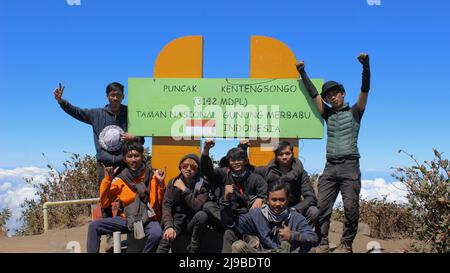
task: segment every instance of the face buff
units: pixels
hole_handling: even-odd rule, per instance
[[[249,173],[250,172],[246,169],[240,173],[237,173],[232,171],[231,174],[232,177],[234,181],[240,183],[244,180],[245,180],[245,179]]]
[[[278,230],[277,226],[279,226],[281,222],[282,223],[286,223],[289,221],[290,217],[290,211],[287,207],[282,213],[278,214],[272,210],[268,204],[264,204],[261,208],[261,211],[263,215],[267,220],[268,221],[272,223],[276,223],[278,225],[274,225],[271,231],[272,234],[273,232],[273,236],[277,234]]]
[[[287,207],[282,213],[278,214],[272,210],[268,204],[264,204],[261,208],[261,211],[264,216],[269,222],[273,222],[278,223],[288,221],[290,217],[290,212]]]
[[[134,178],[135,178],[139,177],[141,173],[145,166],[145,165],[143,162],[140,167],[135,171],[134,171],[130,169],[129,168],[130,172]]]

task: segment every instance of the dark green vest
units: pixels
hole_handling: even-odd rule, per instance
[[[357,143],[360,125],[360,122],[356,119],[352,110],[346,103],[345,105],[341,110],[337,111],[331,109],[327,119],[326,118],[327,126],[327,159],[335,159],[350,156],[354,156],[359,158],[359,153]]]

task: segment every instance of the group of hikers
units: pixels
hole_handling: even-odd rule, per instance
[[[335,251],[351,253],[353,241],[357,232],[359,216],[359,197],[361,185],[361,175],[359,165],[359,153],[357,143],[361,119],[366,105],[370,86],[369,55],[362,53],[357,57],[363,68],[361,89],[357,102],[351,107],[344,100],[346,92],[342,84],[328,80],[323,86],[320,95],[306,73],[304,61],[298,62],[296,66],[307,90],[327,125],[326,165],[319,179],[317,196],[301,161],[295,157],[293,143],[281,141],[274,150],[274,158],[265,166],[253,166],[249,160],[247,151],[249,140],[241,140],[238,146],[229,150],[218,166],[214,166],[208,151],[215,145],[214,140],[205,140],[201,155],[187,154],[178,161],[179,174],[165,183],[166,170],[153,169],[148,163],[144,155],[144,138],[131,135],[127,130],[127,106],[122,104],[124,97],[124,86],[116,82],[109,84],[106,88],[108,103],[104,108],[80,109],[62,98],[64,87],[60,84],[53,94],[62,109],[71,116],[92,126],[96,150],[97,168],[102,218],[89,223],[87,239],[87,251],[91,253],[99,252],[101,235],[107,235],[110,239],[113,232],[134,233],[134,238],[146,240],[143,252],[167,253],[182,233],[190,237],[187,252],[198,253],[208,227],[223,235],[222,253],[297,252],[330,252],[328,234],[333,206],[340,191],[342,195],[345,218],[341,242]],[[117,215],[113,217],[112,206],[114,202],[120,203]]]

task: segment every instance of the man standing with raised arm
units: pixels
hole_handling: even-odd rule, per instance
[[[145,143],[143,137],[135,137],[127,132],[128,128],[127,117],[127,106],[122,104],[124,97],[124,86],[116,81],[107,85],[106,90],[106,94],[109,104],[102,108],[86,109],[82,109],[71,104],[66,100],[62,98],[65,87],[60,83],[58,88],[54,89],[54,95],[55,99],[66,113],[78,120],[92,126],[95,146],[96,150],[97,168],[98,184],[100,185],[105,175],[103,166],[116,168],[119,167],[118,173],[126,166],[123,160],[122,151],[122,143],[130,141],[137,141],[141,144]],[[104,218],[113,216],[111,207],[102,208],[102,217]],[[107,249],[112,250],[112,240],[111,245],[108,243]]]
[[[357,57],[363,68],[361,89],[358,100],[352,107],[343,101],[346,93],[342,84],[334,81],[329,81],[324,84],[320,96],[306,73],[303,60],[297,63],[297,68],[310,95],[327,124],[327,149],[326,156],[327,162],[323,173],[319,179],[319,190],[318,197],[319,217],[316,231],[320,239],[319,252],[329,252],[329,245],[328,234],[332,209],[339,192],[341,192],[344,205],[344,211],[345,217],[343,234],[336,252],[352,252],[352,244],[357,232],[359,216],[359,197],[361,186],[361,175],[359,163],[360,156],[357,144],[361,120],[366,106],[370,84],[370,78],[369,55],[362,53]],[[330,107],[325,102],[332,106]]]

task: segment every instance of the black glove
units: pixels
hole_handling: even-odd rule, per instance
[[[310,95],[310,97],[314,99],[317,95],[318,97],[318,92],[316,88],[311,81],[308,76],[305,70],[305,66],[303,62],[299,62],[296,66],[298,71],[300,74],[304,84],[307,90]]]
[[[303,61],[301,61],[297,63],[296,66],[297,69],[299,73],[302,71],[304,71],[305,67],[305,65]]]
[[[358,60],[363,66],[362,77],[361,92],[363,92],[368,93],[370,89],[370,73],[369,56],[366,54],[361,54],[358,56]]]

